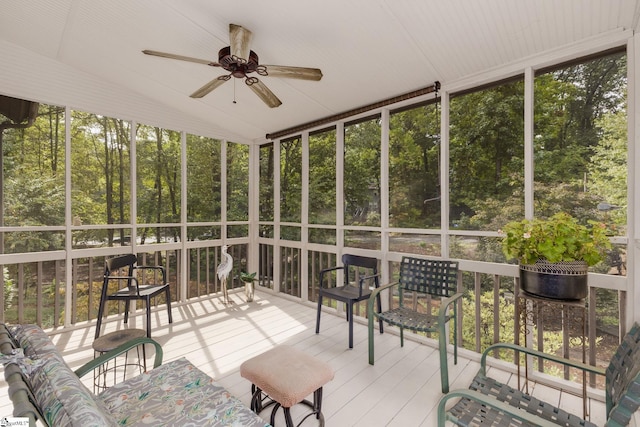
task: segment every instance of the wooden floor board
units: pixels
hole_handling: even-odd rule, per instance
[[[366,325],[361,321],[354,323],[354,349],[348,349],[348,324],[343,316],[322,312],[320,334],[315,333],[316,311],[313,306],[264,292],[258,291],[254,302],[246,303],[241,292],[230,292],[234,303],[226,306],[217,297],[199,300],[173,307],[174,324],[168,324],[166,310],[158,309],[152,314],[152,337],[162,345],[165,362],[185,357],[248,405],[251,398],[250,384],[239,372],[242,362],[278,345],[288,344],[332,365],[336,376],[324,388],[323,411],[327,427],[362,426],[436,426],[438,400],[442,397],[439,370],[439,354],[435,346],[406,339],[402,348],[396,330],[388,327],[382,335],[375,329],[375,365],[368,365],[368,338]],[[80,323],[76,329],[50,331],[50,336],[71,368],[75,369],[93,358],[94,323],[87,323],[85,328]],[[460,357],[456,366],[450,350],[448,359],[450,388],[467,388],[479,367],[479,362]],[[139,309],[126,326],[118,315],[106,319],[103,334],[128,327],[144,328],[144,311]],[[7,384],[0,380],[0,416],[9,416],[13,407],[7,396]],[[489,371],[501,381],[513,382],[513,374],[491,367]],[[305,407],[298,405],[291,410],[296,425],[306,414]],[[565,396],[562,401],[576,407],[574,412],[581,413],[581,402]],[[269,422],[270,407],[260,415]],[[93,377],[82,380],[91,390]],[[303,426],[318,425],[315,420],[306,420]],[[275,424],[284,425],[280,410]],[[154,353],[148,350],[149,367]],[[605,411],[597,404],[592,411]]]

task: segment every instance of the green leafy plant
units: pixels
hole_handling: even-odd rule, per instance
[[[250,283],[256,280],[256,278],[255,280],[257,274],[256,272],[252,273],[242,272],[240,274],[240,280],[246,283]]]
[[[507,259],[516,259],[522,264],[533,264],[540,259],[546,260],[553,263],[564,261],[584,261],[589,265],[595,265],[603,259],[607,249],[611,249],[611,244],[607,235],[607,228],[605,224],[590,220],[588,225],[581,224],[573,217],[566,213],[560,212],[547,219],[539,219],[515,221],[506,224],[502,231],[505,235],[502,241],[503,252]]]

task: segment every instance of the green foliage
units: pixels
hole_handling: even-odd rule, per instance
[[[314,224],[335,224],[336,220],[336,129],[332,129],[318,134],[309,135],[309,223]]]
[[[260,166],[259,175],[259,195],[260,215],[259,219],[262,221],[274,221],[274,143],[268,143],[260,147],[260,155],[259,162]]]
[[[72,178],[72,211],[76,223],[85,225],[98,224],[124,224],[130,222],[130,141],[131,125],[128,121],[77,111],[72,111],[71,161],[73,166],[71,170]],[[84,234],[80,240],[108,241],[113,242],[113,230],[108,235],[98,236],[95,230]]]
[[[502,244],[503,252],[508,259],[516,259],[522,264],[533,264],[540,259],[544,259],[550,262],[573,261],[585,261],[589,265],[594,265],[601,261],[604,257],[606,250],[611,248],[605,224],[589,220],[589,226],[580,224],[577,220],[568,214],[561,212],[547,219],[541,219],[514,221],[506,224],[502,230],[505,234]]]
[[[480,352],[497,342],[508,342],[513,343],[515,335],[514,323],[515,309],[513,302],[502,297],[499,300],[499,308],[494,311],[494,295],[492,290],[481,293],[480,300],[480,323],[478,324],[480,333]],[[467,344],[475,343],[476,331],[476,318],[473,314],[476,308],[475,296],[471,294],[463,299],[463,342]],[[545,330],[543,348],[546,353],[555,354],[562,348],[563,336],[561,331]],[[499,358],[505,360],[513,360],[513,352],[509,350],[500,350]],[[494,323],[497,319],[500,336],[494,337]],[[534,338],[538,336],[537,328],[531,325],[531,333]],[[521,357],[521,363],[525,362]],[[558,372],[556,376],[562,376]]]
[[[524,80],[518,80],[453,98],[450,105],[450,179],[451,225],[462,229],[489,229],[487,224],[479,221],[471,222],[464,222],[464,218],[472,218],[478,211],[477,202],[491,198],[501,205],[506,199],[509,205],[524,205],[524,113]]]
[[[256,280],[256,278],[257,272],[250,273],[246,272],[241,272],[240,274],[240,278],[242,282],[249,283],[251,283]]]
[[[505,298],[500,298],[500,303],[499,310],[494,312],[493,307],[493,291],[482,292],[480,299],[480,322],[477,326],[479,326],[481,344],[480,345],[482,351],[496,342],[513,342],[514,332],[514,316],[515,308],[512,302],[507,301]],[[468,344],[475,343],[476,336],[476,317],[474,316],[476,304],[475,295],[470,292],[463,300],[463,342]],[[496,314],[499,330],[499,337],[493,338],[493,326],[496,319]]]
[[[437,228],[440,224],[440,188],[439,184],[440,172],[440,128],[439,105],[433,103],[394,113],[390,115],[389,144],[389,224],[393,227],[422,228]]]
[[[138,207],[138,222],[143,224],[147,223],[175,223],[180,221],[180,165],[181,138],[179,132],[142,125],[137,128],[137,155],[136,160],[138,183],[137,203]],[[157,241],[162,241],[162,236],[157,233],[156,237]]]
[[[380,174],[381,130],[379,118],[376,117],[365,121],[345,126],[344,179],[345,224],[352,225],[360,225],[379,226],[380,192]],[[373,216],[369,213],[378,213],[378,216]]]
[[[219,140],[188,134],[187,139],[187,189],[187,219],[194,222],[219,221],[221,217],[221,144]]]
[[[281,220],[289,222],[300,222],[302,217],[301,209],[302,193],[302,145],[301,138],[297,137],[281,142],[281,156],[280,160],[281,180],[280,204],[281,208]]]
[[[249,188],[249,148],[247,145],[228,142],[227,147],[227,220],[232,221],[244,221],[248,220]]]
[[[607,213],[607,219],[615,224],[626,225],[627,185],[627,163],[628,159],[627,148],[627,114],[626,109],[612,113],[607,113],[596,121],[596,125],[601,135],[599,142],[594,148],[589,167],[591,179],[589,185],[591,191],[602,196],[599,201],[605,201],[619,208]]]

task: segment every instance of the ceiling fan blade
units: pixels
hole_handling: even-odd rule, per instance
[[[240,58],[247,60],[249,59],[250,49],[249,45],[251,41],[252,35],[251,31],[241,26],[233,24],[229,24],[230,47],[230,51],[231,55]]]
[[[273,65],[265,65],[267,75],[275,77],[292,78],[297,79],[319,81],[323,77],[321,70],[316,68],[297,67]]]
[[[245,80],[245,82],[261,100],[271,108],[279,107],[282,103],[272,91],[265,85],[261,81],[254,77],[250,77]]]
[[[145,54],[155,56],[191,62],[207,65],[217,66],[220,65],[213,61],[180,55],[169,53],[151,50],[143,50],[142,52]]]
[[[201,98],[203,97],[230,79],[231,78],[230,74],[225,76],[221,76],[209,82],[200,88],[190,95],[190,97],[195,98]]]

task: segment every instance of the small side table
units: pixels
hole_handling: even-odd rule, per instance
[[[515,318],[515,345],[521,345],[520,339],[521,333],[524,338],[523,345],[528,346],[527,336],[531,331],[534,324],[538,329],[538,350],[543,350],[540,343],[543,339],[543,321],[545,317],[553,314],[560,315],[563,332],[563,358],[570,359],[569,346],[572,341],[580,345],[582,352],[582,363],[586,363],[587,327],[587,298],[581,300],[569,301],[545,298],[524,292],[518,289],[516,293]],[[582,396],[575,394],[583,399],[583,418],[588,418],[587,395],[587,379],[586,372],[582,372]],[[528,390],[529,368],[528,369],[529,356],[525,360],[525,390]],[[516,362],[518,366],[518,388],[520,388],[520,371],[519,354],[516,352]],[[569,367],[564,368],[564,378],[569,380]],[[570,332],[571,326],[578,332],[577,336],[571,337]],[[538,370],[543,371],[541,361]]]
[[[124,363],[118,366],[117,357],[112,361],[108,362],[94,371],[94,392],[98,393],[117,383],[126,379],[127,372],[135,371],[136,370],[140,373],[146,372],[146,357],[144,345],[136,347],[137,357],[137,361],[128,361],[128,352],[124,354]],[[146,332],[141,329],[125,329],[106,334],[96,339],[92,345],[94,352],[94,357],[98,357],[102,354],[112,350],[125,343],[133,339],[146,337]],[[111,383],[107,380],[109,375],[113,373],[113,380]],[[122,379],[118,381],[118,374],[122,374]]]

